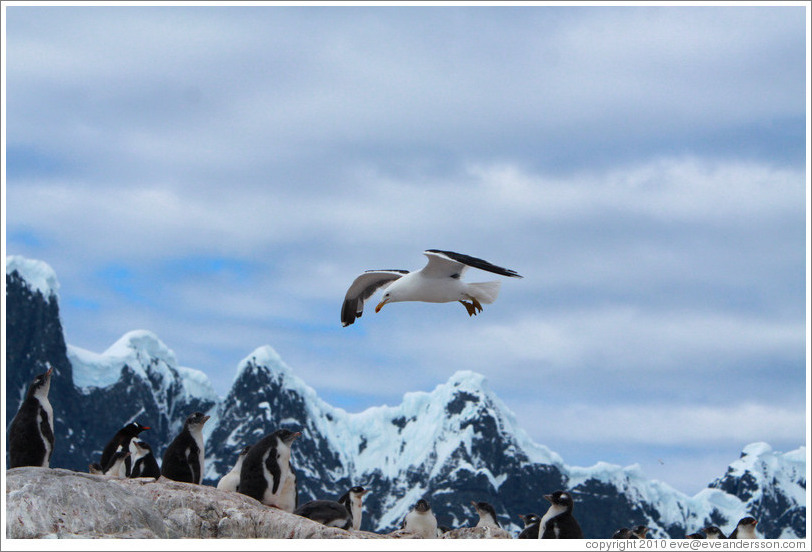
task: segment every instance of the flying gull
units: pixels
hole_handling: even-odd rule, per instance
[[[464,306],[471,317],[482,310],[482,303],[489,304],[494,302],[498,294],[501,282],[465,283],[460,279],[469,266],[504,276],[522,278],[515,271],[497,266],[478,258],[463,254],[442,250],[430,249],[423,252],[428,258],[428,263],[422,269],[412,272],[404,270],[369,270],[357,277],[347,291],[341,311],[341,323],[346,327],[362,316],[365,301],[379,289],[386,286],[382,299],[374,311],[379,312],[384,304],[401,301],[418,301],[440,303],[458,301]]]

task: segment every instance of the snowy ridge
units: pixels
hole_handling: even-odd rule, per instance
[[[20,276],[28,285],[29,289],[35,292],[39,291],[46,300],[51,296],[58,296],[59,284],[56,274],[52,268],[46,263],[42,261],[29,259],[21,256],[12,255],[6,257],[6,274],[8,275],[17,272]]]

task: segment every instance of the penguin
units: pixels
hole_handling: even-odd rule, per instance
[[[539,539],[584,539],[583,534],[580,526],[572,514],[574,502],[571,495],[564,491],[559,490],[549,495],[544,495],[544,498],[550,502],[551,506],[541,519],[539,530]]]
[[[300,516],[305,517],[329,527],[335,527],[348,530],[352,527],[353,521],[353,517],[350,511],[344,504],[330,500],[314,500],[306,503],[296,509],[293,513]]]
[[[733,531],[728,538],[731,539],[754,539],[758,538],[755,532],[755,528],[757,524],[757,520],[752,517],[748,516],[743,518],[738,522],[737,526]]]
[[[631,530],[633,534],[637,536],[637,538],[642,539],[647,539],[647,533],[649,529],[647,526],[641,525],[637,525]]]
[[[725,535],[722,532],[717,526],[709,526],[702,530],[705,534],[707,539],[726,539]]]
[[[103,468],[107,468],[114,453],[118,451],[129,451],[129,443],[132,438],[136,437],[143,431],[150,429],[150,427],[142,425],[136,422],[130,422],[118,431],[111,439],[104,448],[102,454],[99,464]],[[130,466],[131,459],[127,459],[128,467]]]
[[[251,447],[246,445],[240,452],[234,465],[230,471],[220,479],[216,487],[219,490],[237,492],[240,478],[240,473],[244,459]]]
[[[187,417],[182,430],[169,445],[164,454],[161,467],[161,475],[172,480],[196,484],[202,484],[204,468],[204,445],[202,432],[203,426],[210,417],[200,412],[195,412]]]
[[[696,532],[685,536],[686,539],[706,539],[706,536],[701,532]]]
[[[361,486],[353,486],[348,492],[341,496],[338,500],[339,503],[344,505],[350,512],[352,516],[352,529],[358,531],[361,525],[363,512],[363,496],[370,492],[369,490]]]
[[[538,539],[538,534],[541,517],[537,514],[534,513],[524,514],[525,515],[520,514],[519,517],[524,521],[524,527],[517,538],[522,539]]]
[[[134,438],[130,440],[129,448],[131,468],[129,478],[146,477],[157,479],[162,475],[160,469],[149,444],[142,440]]]
[[[637,539],[639,538],[633,531],[625,527],[618,530],[612,535],[612,539]]]
[[[292,513],[298,505],[298,495],[296,485],[296,474],[290,461],[292,443],[301,436],[301,432],[294,432],[284,429],[280,429],[262,439],[251,447],[243,462],[239,482],[238,491],[253,498],[267,505]]]
[[[128,473],[127,466],[125,460],[130,457],[130,451],[117,451],[113,456],[108,466],[104,471],[104,475],[120,478],[128,478]]]
[[[497,518],[495,510],[492,505],[486,502],[481,502],[471,501],[471,504],[475,509],[480,518],[475,526],[475,527],[501,528]]]
[[[9,427],[8,434],[8,448],[9,468],[28,466],[49,467],[50,461],[54,448],[54,428],[53,409],[48,398],[53,371],[51,367],[44,373],[36,376],[28,388],[27,393]]]
[[[423,538],[436,538],[438,528],[436,519],[428,502],[424,499],[420,499],[413,508],[406,516],[401,527],[406,531],[412,533]]]

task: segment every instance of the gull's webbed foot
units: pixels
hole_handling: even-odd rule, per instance
[[[473,316],[477,314],[476,306],[477,305],[473,303],[469,303],[461,300],[459,302],[465,307],[469,315],[469,316]],[[481,311],[481,305],[479,308],[480,308]]]

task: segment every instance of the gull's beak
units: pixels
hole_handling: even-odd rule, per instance
[[[384,299],[376,306],[375,311],[377,314],[381,309],[388,301],[387,299]]]

